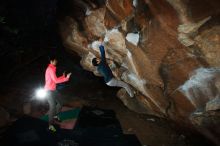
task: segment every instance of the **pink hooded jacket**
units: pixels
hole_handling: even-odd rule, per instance
[[[69,80],[70,79],[64,76],[65,75],[58,77],[56,75],[56,67],[54,65],[50,64],[49,64],[46,70],[45,77],[45,84],[44,89],[48,90],[52,90],[52,91],[56,90],[56,84],[59,83],[65,82]]]

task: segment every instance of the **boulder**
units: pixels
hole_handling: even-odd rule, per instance
[[[60,31],[65,47],[70,51],[76,52],[82,58],[80,62],[84,69],[91,71],[98,76],[100,75],[91,63],[92,58],[100,56],[98,47],[93,47],[100,37],[104,38],[104,43],[107,61],[109,63],[115,77],[131,85],[138,94],[135,95],[135,99],[130,99],[120,90],[117,95],[129,109],[142,113],[152,114],[174,120],[181,123],[194,124],[190,119],[190,115],[199,109],[203,112],[218,108],[220,102],[210,102],[219,95],[220,91],[219,81],[220,77],[219,72],[219,35],[220,31],[219,26],[219,12],[220,0],[214,0],[210,2],[203,0],[188,1],[182,0],[140,0],[136,1],[120,0],[106,0],[101,4],[91,8],[89,14],[82,17],[80,16],[80,24],[78,18],[67,16],[59,22],[60,26]]]

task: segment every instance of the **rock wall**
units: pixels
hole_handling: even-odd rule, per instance
[[[219,60],[220,52],[220,0],[214,0],[210,1],[206,0],[137,0],[114,0],[80,1],[84,4],[77,3],[73,0],[69,0],[70,4],[76,4],[71,9],[71,5],[67,11],[59,7],[57,12],[69,12],[59,16],[60,33],[63,39],[63,43],[69,51],[77,52],[81,57],[81,64],[85,69],[93,72],[98,75],[96,68],[92,66],[91,62],[92,58],[100,56],[98,48],[91,47],[94,42],[100,37],[105,37],[105,43],[106,53],[111,69],[116,77],[130,84],[136,92],[135,99],[130,99],[121,89],[117,94],[127,107],[137,112],[151,114],[171,119],[181,123],[192,124],[194,119],[193,115],[207,113],[208,108],[210,112],[210,104],[214,103],[214,110],[219,109],[219,96],[219,83],[220,75],[219,68],[220,64]],[[81,13],[76,13],[75,7],[80,8]],[[213,100],[218,102],[210,102]]]

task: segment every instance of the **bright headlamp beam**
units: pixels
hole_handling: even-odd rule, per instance
[[[44,89],[38,89],[36,92],[36,97],[39,99],[44,99],[46,97],[47,93]]]

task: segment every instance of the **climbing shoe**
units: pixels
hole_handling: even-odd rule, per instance
[[[49,125],[49,130],[52,132],[56,132],[56,128],[52,125]]]
[[[54,116],[53,119],[58,122],[62,122],[60,118],[58,117],[60,116]]]

